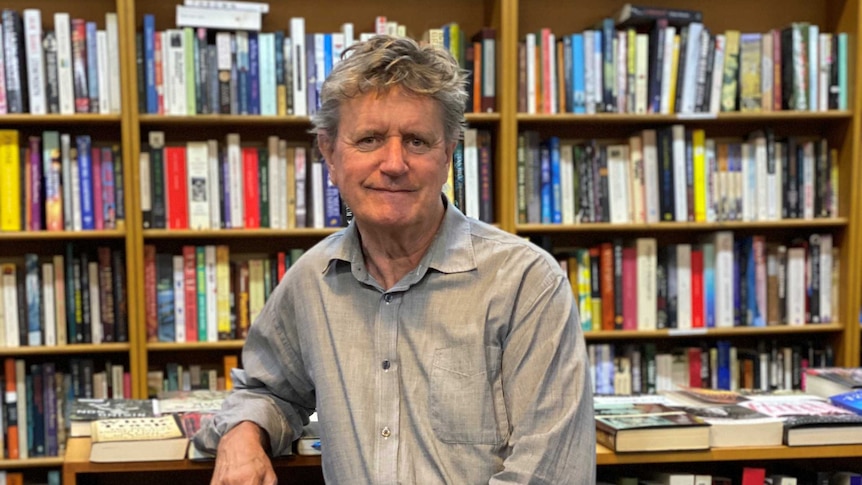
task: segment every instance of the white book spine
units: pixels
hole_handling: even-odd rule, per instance
[[[667,26],[665,32],[662,70],[660,114],[670,114],[670,95],[671,81],[671,75],[673,67],[673,54],[675,46],[676,28],[672,26]]]
[[[282,218],[281,202],[280,193],[283,193],[285,185],[281,184],[283,176],[282,172],[285,168],[279,159],[278,148],[278,136],[271,136],[267,138],[267,162],[269,177],[268,190],[270,227],[274,229],[282,229],[286,228],[286,220]],[[261,160],[260,163],[265,163]]]
[[[229,171],[229,179],[225,184],[229,189],[230,216],[231,228],[240,228],[244,227],[244,205],[242,161],[240,142],[240,136],[237,134],[227,134],[227,155]]]
[[[656,306],[657,302],[656,280],[657,262],[657,240],[653,238],[638,238],[636,242],[637,264],[637,330],[655,330],[657,318]]]
[[[769,211],[770,207],[775,208],[774,204],[775,198],[775,193],[770,194],[774,186],[769,176],[768,169],[766,139],[764,134],[761,132],[755,137],[753,146],[754,152],[756,185],[755,198],[756,211],[755,209],[756,220],[761,221],[770,220]]]
[[[809,141],[805,143],[803,151],[804,155],[803,162],[803,191],[802,195],[803,209],[803,219],[814,219],[814,195],[815,161],[814,142]]]
[[[184,35],[182,29],[169,29],[164,32],[164,40],[163,45],[166,49],[164,66],[165,72],[166,113],[173,115],[187,115],[186,90],[186,73],[185,64]]]
[[[305,43],[305,20],[301,17],[294,17],[290,19],[290,37],[293,48],[293,55],[291,56],[292,70],[292,82],[294,115],[299,116],[308,116],[307,95],[307,77]]]
[[[536,66],[535,54],[536,52],[536,38],[534,33],[528,33],[525,40],[526,52],[526,79],[527,113],[532,114],[537,113],[536,98],[536,86],[537,82],[535,74]]]
[[[819,26],[811,23],[808,27],[808,55],[807,70],[809,83],[808,88],[809,111],[825,110],[827,107],[821,107],[818,102],[819,94],[819,49]]]
[[[804,247],[791,247],[787,249],[786,292],[786,310],[787,324],[792,326],[805,325],[806,280],[806,252]]]
[[[25,376],[27,371],[25,359],[16,359],[15,363],[16,375],[16,393],[19,398],[17,400],[17,414],[20,424],[27,423],[28,419],[28,402],[25,396],[27,396],[26,385],[26,380]],[[29,456],[29,437],[28,432],[21,432],[22,427],[19,423],[19,459],[27,459]]]
[[[42,31],[41,10],[31,8],[23,10],[24,35],[29,102],[29,109],[31,114],[46,114],[47,106],[45,89],[46,85],[44,57],[42,45]]]
[[[265,2],[239,1],[222,0],[184,0],[183,4],[187,6],[204,8],[209,9],[237,10],[258,12],[264,14],[269,13],[269,4]]]
[[[649,38],[647,34],[636,34],[636,43],[635,96],[635,113],[640,114],[645,114],[647,110],[648,87],[649,43]]]
[[[96,34],[98,66],[99,102],[99,110],[100,114],[107,114],[111,113],[112,101],[113,103],[110,82],[110,68],[108,51],[117,49],[109,49],[108,42],[107,32],[103,30],[98,30]]]
[[[583,32],[584,56],[583,54],[584,64],[584,78],[585,96],[586,114],[595,114],[596,99],[595,96],[595,81],[594,64],[592,60],[595,47],[595,31],[589,30]]]
[[[41,268],[42,274],[41,288],[42,294],[42,317],[44,332],[45,346],[57,346],[57,329],[55,309],[54,274],[54,268],[52,263],[44,263]]]
[[[119,114],[121,110],[121,104],[120,55],[118,25],[118,18],[116,12],[109,12],[105,14],[107,41],[109,46],[116,46],[107,50],[108,57],[107,61],[108,73],[108,86],[110,107],[109,112],[113,114]]]
[[[216,264],[217,260],[216,255],[216,247],[213,245],[205,245],[205,277],[206,299],[206,308],[197,311],[206,311],[207,319],[207,342],[218,342],[218,306],[217,269]]]
[[[573,184],[574,180],[574,170],[573,145],[569,143],[561,143],[560,148],[560,179],[562,206],[562,224],[575,224],[575,211],[574,188]]]
[[[691,264],[691,244],[685,243],[676,245],[677,254],[676,257],[677,281],[677,329],[688,329],[692,328],[692,287]]]
[[[473,128],[464,130],[464,147],[463,154],[464,172],[465,216],[479,219],[479,161],[477,140],[478,130]]]
[[[345,49],[353,45],[355,41],[355,30],[353,22],[347,22],[342,25],[341,31],[344,38],[344,43]]]
[[[99,277],[98,262],[92,261],[87,264],[89,283],[90,312],[91,326],[91,343],[95,344],[99,344],[103,342],[104,333],[101,318],[101,309],[99,291]]]
[[[655,223],[659,222],[659,202],[658,171],[657,135],[655,129],[647,129],[642,132],[643,143],[644,193],[645,214],[647,223]]]
[[[189,229],[211,229],[210,204],[209,197],[211,193],[210,186],[213,182],[209,172],[209,160],[207,142],[187,142],[186,147],[187,173],[187,183],[189,222]],[[217,186],[217,178],[214,182]]]
[[[258,65],[259,71],[260,115],[275,116],[277,111],[276,94],[275,50],[275,34],[271,32],[267,33],[260,33],[258,37],[259,61]]]
[[[16,269],[14,264],[4,264],[2,267],[2,280],[0,280],[0,287],[2,287],[3,309],[5,316],[5,343],[6,347],[20,347],[20,342],[18,308],[18,294]]]
[[[723,85],[723,76],[725,55],[726,39],[725,34],[717,34],[715,37],[715,50],[714,55],[712,76],[710,88],[710,101],[709,112],[713,114],[718,114],[720,110],[722,83]]]
[[[761,68],[760,72],[761,90],[761,107],[763,111],[771,111],[781,107],[773,107],[774,102],[773,87],[773,35],[769,32],[762,35],[761,40]]]
[[[684,72],[677,74],[683,76],[681,104],[679,108],[678,112],[685,114],[695,113],[697,66],[698,68],[702,40],[703,24],[696,22],[692,22],[688,27],[688,32],[686,46]]]
[[[629,192],[630,199],[629,204],[630,209],[629,220],[635,223],[646,223],[646,217],[645,190],[643,148],[642,138],[639,136],[633,136],[629,138],[629,166],[628,170]]]
[[[72,214],[72,231],[82,231],[81,189],[78,158],[76,149],[75,150],[70,151],[70,168],[71,190]]]
[[[173,282],[174,306],[175,343],[184,343],[187,341],[186,332],[186,317],[184,267],[184,256],[175,254],[172,258],[172,270]]]
[[[602,37],[600,31],[594,31],[594,50],[591,57],[593,65],[594,77],[594,87],[595,91],[594,96],[596,107],[596,111],[601,104],[603,97],[603,54]],[[584,60],[590,59],[589,57]]]
[[[262,15],[260,11],[224,9],[213,9],[180,5],[176,5],[176,27],[202,27],[216,29],[231,30],[261,31]]]
[[[678,222],[688,222],[687,184],[686,180],[687,176],[686,163],[686,148],[685,125],[673,125],[672,130],[672,152],[673,166],[674,188],[674,204],[675,220]]]
[[[719,231],[714,234],[715,252],[715,323],[716,327],[734,327],[734,276],[733,272],[734,250],[734,240],[732,231]]]
[[[830,84],[830,70],[832,66],[832,34],[822,32],[819,36],[819,59],[818,74],[819,78],[818,93],[818,107],[820,111],[825,111],[829,109],[828,99]]]
[[[208,192],[209,212],[210,218],[209,227],[212,229],[220,229],[222,220],[220,200],[219,183],[218,184],[220,169],[218,144],[217,140],[211,139],[206,142],[207,148]]]
[[[145,151],[141,151],[139,155],[139,168],[140,190],[141,192],[140,197],[141,211],[146,212],[152,210],[152,200],[150,168],[150,154]],[[147,227],[148,221],[144,221],[145,227]]]
[[[751,143],[745,142],[741,144],[742,188],[742,221],[753,221],[756,217],[756,203],[755,199],[757,190],[756,179],[756,163],[754,159],[754,149]]]
[[[320,98],[322,87],[325,77],[326,68],[325,57],[325,38],[327,34],[321,33],[313,33],[314,51],[314,81],[313,86],[309,85],[310,92],[314,94],[315,104],[309,107],[309,114],[316,113],[319,108]]]
[[[323,163],[315,161],[310,163],[311,171],[311,192],[312,204],[311,209],[312,213],[311,222],[311,227],[318,229],[325,227],[324,196],[324,190],[325,182],[323,178]]]
[[[610,216],[609,221],[612,223],[625,223],[629,222],[629,200],[628,167],[629,163],[628,156],[628,145],[611,145],[607,147],[607,158]]]

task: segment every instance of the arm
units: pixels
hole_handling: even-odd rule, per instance
[[[194,438],[196,446],[200,449],[221,454],[220,442],[234,427],[244,422],[255,423],[263,432],[272,455],[277,456],[290,449],[292,443],[299,435],[315,405],[313,385],[305,369],[298,344],[299,340],[292,315],[292,304],[289,300],[288,285],[280,285],[250,329],[242,354],[244,370],[235,369],[232,374],[234,383],[234,391],[226,400],[221,410],[208,425],[201,429]]]
[[[549,270],[547,265],[539,263],[524,276],[524,292],[516,305],[511,328],[505,342],[502,367],[504,393],[510,422],[509,455],[504,462],[504,469],[491,478],[490,483],[595,484],[595,429],[587,355],[576,306],[569,283],[560,271]]]

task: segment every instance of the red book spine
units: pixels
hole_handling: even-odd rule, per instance
[[[189,225],[188,222],[188,194],[186,176],[186,155],[184,146],[169,146],[165,148],[166,172],[166,196],[168,200],[167,206],[168,214],[168,228],[173,229],[187,229]]]
[[[243,171],[244,195],[245,217],[245,228],[260,228],[260,191],[258,159],[258,150],[254,147],[245,147],[242,149]]]
[[[158,342],[158,337],[157,303],[156,298],[156,270],[155,266],[156,254],[155,246],[151,245],[145,245],[144,250],[145,306],[145,323],[147,338],[147,342]]]
[[[704,297],[703,274],[703,253],[701,249],[692,248],[691,255],[691,271],[692,325],[693,328],[701,328],[705,326],[705,315],[704,311],[705,307]]]
[[[283,277],[285,273],[287,268],[286,259],[286,253],[280,250],[277,254],[277,279],[276,286],[280,282]]]
[[[196,248],[190,245],[186,245],[182,247],[183,257],[185,309],[186,342],[198,342],[198,315],[197,298],[198,300],[197,285]]]
[[[41,138],[37,136],[31,136],[29,139],[29,155],[28,159],[30,166],[30,177],[29,182],[31,198],[29,202],[30,222],[28,229],[36,231],[43,229],[43,220],[42,216],[43,212],[42,183],[43,176],[42,171],[42,161]]]
[[[610,243],[602,243],[600,247],[600,267],[601,279],[600,284],[601,288],[602,310],[602,330],[609,331],[614,329],[614,272],[613,245]]]
[[[688,355],[689,373],[689,386],[695,388],[700,388],[704,387],[701,375],[702,371],[702,352],[700,347],[689,347],[687,350]]]
[[[101,230],[105,228],[104,221],[102,193],[103,189],[101,167],[101,148],[93,146],[91,149],[91,163],[92,185],[93,204],[94,226],[96,230]]]
[[[637,251],[635,247],[623,247],[622,259],[623,269],[622,275],[623,279],[623,330],[638,330],[637,311]]]

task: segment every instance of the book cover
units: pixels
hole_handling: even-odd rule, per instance
[[[855,390],[848,392],[835,395],[830,397],[830,402],[834,405],[850,411],[856,414],[862,415],[862,389],[855,389]]]
[[[699,418],[679,409],[674,409],[662,404],[648,403],[614,403],[595,407],[595,413],[597,442],[617,452],[649,451],[695,449],[709,449],[709,424]]]
[[[184,458],[188,444],[188,439],[176,414],[157,417],[139,417],[97,420],[91,423],[91,448],[90,461],[100,463],[116,462],[180,460]]]

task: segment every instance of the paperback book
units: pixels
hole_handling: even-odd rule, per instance
[[[676,409],[660,404],[610,404],[595,407],[596,437],[598,443],[616,452],[668,451],[677,450],[700,450],[709,448],[710,425],[700,418],[680,409]]]

